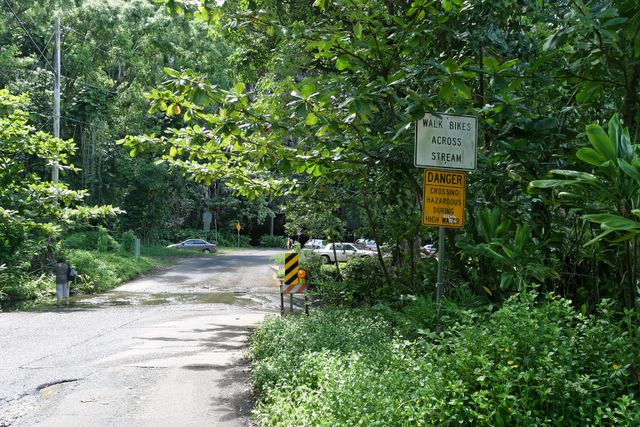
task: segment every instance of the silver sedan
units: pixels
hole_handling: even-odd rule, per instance
[[[200,251],[205,252],[215,252],[219,249],[216,243],[210,243],[202,239],[189,239],[179,243],[173,244],[166,246],[169,248],[184,249]]]

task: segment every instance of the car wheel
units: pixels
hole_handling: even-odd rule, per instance
[[[203,253],[208,252],[206,253],[211,253],[211,250],[207,248],[205,248],[204,250],[203,248]]]
[[[331,263],[330,258],[328,255],[322,255],[322,258],[323,264],[329,264]]]

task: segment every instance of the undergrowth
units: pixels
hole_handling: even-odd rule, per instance
[[[633,369],[640,366],[638,314],[630,311],[623,320],[614,318],[612,305],[604,302],[596,315],[586,317],[574,309],[567,300],[550,298],[540,302],[533,293],[511,298],[497,311],[485,307],[457,308],[450,302],[441,332],[429,320],[435,306],[429,299],[419,299],[402,311],[338,308],[312,311],[310,316],[273,317],[266,320],[253,337],[250,353],[257,400],[255,419],[262,426],[321,425],[331,426],[480,425],[490,426],[535,425],[636,425],[640,422],[639,385]]]

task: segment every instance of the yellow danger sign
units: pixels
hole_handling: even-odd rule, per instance
[[[452,228],[462,228],[464,225],[464,214],[466,179],[466,173],[428,169],[424,169],[424,186],[422,219],[423,225]]]

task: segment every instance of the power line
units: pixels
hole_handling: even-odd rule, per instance
[[[36,60],[31,70],[31,72],[33,72],[37,66],[40,59],[41,58],[45,58],[46,61],[46,57],[41,53],[37,59]],[[51,32],[51,34],[47,42],[45,43],[44,50],[46,50],[49,44],[55,35],[54,32]]]
[[[60,118],[63,119],[81,124],[86,125],[91,125],[91,123],[90,123],[75,119],[71,117],[61,115]],[[28,114],[32,114],[45,118],[50,119],[54,117],[51,115],[46,115],[41,113],[35,112],[31,112],[27,111]]]
[[[10,11],[19,24],[20,26],[32,42],[49,67],[53,70],[54,68],[48,60],[45,55],[43,51],[36,42],[24,24],[15,12],[8,0],[3,0],[8,7]]]
[[[40,55],[37,60],[39,60],[41,56],[45,61],[47,66],[53,71],[56,72],[53,66],[47,58],[45,53],[36,42],[20,18],[16,13],[11,5],[8,0],[4,0],[5,3],[9,8],[12,14],[22,29],[26,34],[34,45],[38,51]],[[118,93],[116,90],[96,86],[89,84],[85,82],[84,85],[98,90],[105,90],[109,93],[115,94]],[[69,80],[76,80],[72,78],[61,74],[60,77]]]

